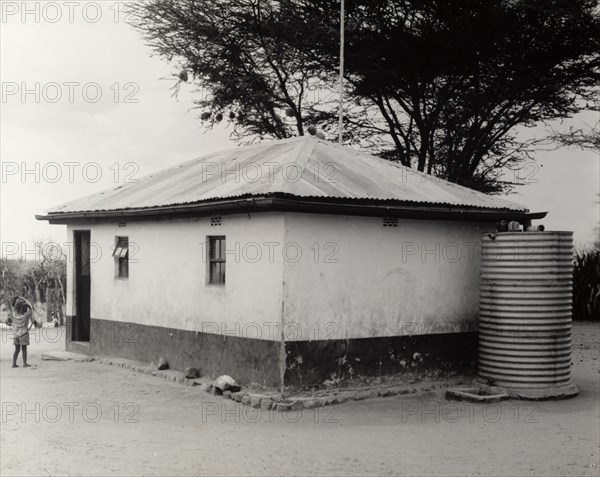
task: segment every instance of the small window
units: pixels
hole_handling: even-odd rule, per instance
[[[214,236],[212,237],[208,237],[208,242],[209,246],[208,251],[209,265],[209,275],[208,284],[225,285],[225,271],[226,241],[224,236]]]
[[[129,252],[128,237],[116,237],[115,249],[113,253],[113,256],[115,260],[115,274],[117,278],[128,278],[128,261],[129,257],[128,254]]]

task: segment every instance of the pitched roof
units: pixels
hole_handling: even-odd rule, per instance
[[[337,199],[344,201],[368,200],[373,201],[389,201],[424,206],[448,206],[519,212],[524,213],[528,211],[525,207],[499,197],[487,195],[434,177],[377,157],[309,136],[305,136],[232,149],[211,154],[150,174],[133,183],[124,184],[50,209],[46,217],[81,212],[121,211],[133,209],[147,209],[188,204],[198,205],[215,200],[283,195],[288,197]]]

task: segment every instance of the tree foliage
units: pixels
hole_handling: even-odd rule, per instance
[[[0,258],[0,300],[17,295],[26,298],[34,304],[36,311],[41,312],[42,304],[50,302],[50,295],[54,293],[59,304],[59,323],[62,324],[63,308],[66,302],[66,255],[58,243],[40,240],[35,242],[35,260],[27,260],[23,257],[16,259]]]
[[[600,250],[596,249],[576,254],[574,263],[573,286],[573,319],[578,320],[600,320]]]
[[[323,76],[320,63],[311,59],[312,53],[292,46],[301,32],[318,28],[299,24],[293,9],[283,8],[275,2],[259,0],[154,0],[143,4],[130,6],[136,25],[149,45],[161,56],[177,62],[181,71],[190,72],[198,87],[199,99],[195,102],[202,112],[201,118],[208,129],[221,120],[234,122],[239,137],[266,136],[281,138],[304,134],[305,124],[324,122],[331,116],[330,108],[318,108],[324,103],[311,94],[312,86]]]
[[[557,144],[566,146],[575,147],[596,152],[600,155],[600,97],[596,99],[595,103],[586,105],[586,109],[596,113],[596,121],[590,124],[586,124],[582,127],[570,127],[568,132],[563,132],[553,131],[551,138]]]
[[[595,0],[363,0],[346,0],[345,57],[345,142],[360,145],[391,160],[484,192],[499,192],[512,185],[500,180],[499,171],[504,167],[516,167],[536,143],[536,139],[520,140],[517,127],[569,116],[581,110],[596,93],[600,76],[600,21]],[[233,123],[236,137],[285,137],[304,134],[308,124],[314,124],[331,134],[337,133],[337,75],[339,47],[339,0],[289,0],[278,2],[263,0],[150,0],[134,8],[135,25],[154,51],[190,74],[202,93],[197,101],[205,127],[211,127],[222,116]]]

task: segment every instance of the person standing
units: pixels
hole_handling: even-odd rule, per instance
[[[33,312],[31,308],[28,304],[21,301],[17,301],[14,306],[16,313],[16,317],[14,317],[12,325],[13,327],[13,343],[15,346],[15,350],[13,356],[13,368],[18,368],[17,361],[20,351],[22,351],[22,355],[23,367],[27,367],[31,366],[27,362],[27,348],[29,344],[29,338],[30,320],[34,326],[39,327],[37,321],[33,319]]]

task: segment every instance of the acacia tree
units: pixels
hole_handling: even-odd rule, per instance
[[[512,184],[500,181],[499,172],[503,167],[514,167],[528,155],[537,140],[520,141],[516,128],[574,114],[592,97],[600,79],[600,23],[595,0],[363,0],[346,0],[346,93],[344,141],[364,145],[374,153],[403,164],[485,192],[500,192]],[[339,41],[339,0],[287,0],[279,3],[265,0],[185,0],[181,1],[151,0],[136,8],[136,25],[150,46],[165,58],[176,58],[212,96],[199,99],[198,104],[204,111],[205,126],[212,126],[216,111],[235,110],[236,133],[240,138],[254,135],[280,137],[304,133],[304,125],[316,122],[322,129],[336,132],[335,95],[327,95],[336,90]],[[309,80],[317,78],[326,99],[308,100]],[[282,112],[289,108],[294,121],[290,123]]]
[[[48,308],[51,304],[55,306],[54,313],[58,317],[59,324],[63,324],[64,310],[66,302],[66,256],[60,245],[54,242],[39,240],[35,242],[36,254],[36,260],[27,260],[22,257],[16,260],[4,259],[0,260],[0,298],[3,299],[15,295],[23,296],[32,302],[38,314],[43,314],[44,302]]]
[[[18,272],[18,262],[0,258],[0,300],[18,293],[19,291],[23,290],[24,287],[22,278]]]
[[[145,3],[128,5],[133,24],[156,53],[177,64],[176,92],[180,82],[188,81],[190,73],[198,88],[199,98],[196,103],[205,127],[210,128],[220,121],[232,121],[236,127],[233,133],[239,137],[262,136],[281,138],[304,134],[306,124],[325,122],[332,116],[327,97],[316,95],[312,86],[329,73],[322,71],[320,63],[311,59],[310,53],[292,46],[303,30],[317,28],[304,23],[316,20],[307,16],[302,22],[294,16],[295,10],[279,3],[262,0],[153,0]]]
[[[46,303],[47,317],[47,321],[52,321],[52,316],[55,316],[59,325],[63,325],[64,321],[66,298],[66,266],[67,258],[65,253],[61,246],[55,242],[50,242],[40,241],[36,243],[38,255],[38,273],[43,276],[44,290],[44,298]]]
[[[568,116],[580,110],[584,101],[595,96],[600,78],[600,24],[593,0],[445,0],[413,1],[366,0],[349,2],[348,22],[347,75],[356,96],[369,98],[381,113],[378,118],[391,141],[391,147],[384,148],[384,154],[418,170],[436,175],[457,183],[488,192],[498,192],[508,185],[499,181],[498,172],[502,167],[515,165],[525,157],[537,140],[519,141],[516,135],[516,127],[534,125],[541,121]],[[316,10],[315,16],[335,8],[336,1],[324,0],[307,8]],[[318,50],[327,51],[328,44],[321,44]],[[329,47],[329,56],[337,54]]]
[[[561,145],[579,148],[584,150],[588,150],[597,152],[600,151],[600,91],[598,96],[593,104],[586,104],[586,109],[595,112],[597,118],[595,122],[590,124],[586,124],[582,127],[575,128],[571,127],[568,132],[560,132],[553,130],[551,136],[552,140]]]

